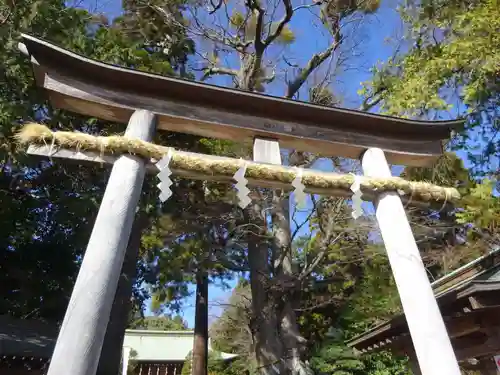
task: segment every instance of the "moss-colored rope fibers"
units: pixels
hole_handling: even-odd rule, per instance
[[[95,136],[79,132],[53,131],[41,124],[30,123],[25,125],[15,137],[20,145],[47,145],[68,149],[97,152],[103,154],[131,154],[145,158],[159,160],[170,148],[148,142],[121,136]],[[375,196],[383,192],[396,191],[403,195],[410,197],[412,201],[453,203],[460,199],[460,195],[456,188],[442,187],[430,183],[409,181],[398,177],[384,178],[378,178],[360,177],[361,183],[361,192],[370,196]],[[243,160],[177,151],[172,151],[171,170],[186,171],[186,175],[192,174],[210,176],[212,180],[217,176],[229,178],[242,166]],[[338,174],[306,169],[302,175],[302,182],[308,191],[339,191],[346,195],[350,195],[350,188],[356,177],[350,174]],[[265,186],[291,184],[297,173],[296,168],[258,163],[248,161],[245,177],[256,184],[261,180]]]

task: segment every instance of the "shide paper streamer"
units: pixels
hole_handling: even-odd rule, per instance
[[[294,195],[296,204],[298,208],[305,208],[307,196],[305,192],[305,186],[302,182],[302,172],[303,172],[302,168],[296,168],[297,173],[294,179],[291,184],[294,188]]]
[[[353,193],[352,198],[353,205],[352,206],[352,214],[351,214],[354,219],[356,219],[363,215],[362,202],[362,193],[360,187],[361,183],[361,179],[359,176],[353,175],[354,177],[354,181],[350,188]]]
[[[242,160],[243,165],[236,172],[233,177],[236,182],[235,187],[237,191],[238,204],[242,209],[246,208],[250,204],[251,200],[248,195],[249,195],[250,191],[247,187],[248,180],[245,177],[247,166],[247,162]]]
[[[172,151],[173,150],[169,149],[165,156],[160,159],[155,165],[160,171],[157,175],[161,182],[157,185],[160,190],[159,199],[160,197],[161,202],[165,202],[172,194],[170,187],[173,184],[170,176],[172,173],[169,167],[170,162],[172,158]]]

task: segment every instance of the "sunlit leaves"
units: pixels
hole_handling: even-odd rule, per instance
[[[188,328],[186,321],[184,321],[182,317],[178,315],[174,316],[170,315],[165,315],[161,316],[147,317],[142,317],[131,322],[130,326],[128,328],[132,329],[136,329],[168,331],[180,331],[187,330]]]
[[[227,362],[222,359],[221,353],[213,350],[208,351],[207,365],[208,375],[227,375],[235,373],[231,371],[231,362]],[[192,375],[192,352],[190,351],[187,356],[186,360],[183,365],[181,375]]]
[[[456,154],[450,152],[446,152],[430,167],[426,168],[418,167],[406,167],[401,176],[409,180],[429,182],[441,186],[447,186],[459,188],[463,191],[471,186],[472,182],[469,170],[464,167],[463,162]]]
[[[147,46],[149,50],[155,50],[157,61],[164,60],[168,61],[172,66],[176,67],[182,76],[185,72],[184,66],[189,55],[194,53],[194,42],[191,38],[187,36],[185,26],[188,25],[188,20],[184,17],[183,12],[185,8],[186,2],[182,0],[169,1],[155,0],[148,2],[148,6],[144,6],[141,1],[131,0],[127,0],[123,2],[124,13],[120,17],[115,20],[114,25],[126,33],[128,38],[133,41]]]
[[[375,77],[368,90],[372,94],[382,89],[382,107],[389,114],[411,117],[420,115],[421,111],[448,109],[448,103],[442,89],[458,80],[462,98],[465,104],[473,108],[491,95],[489,84],[500,71],[500,36],[498,32],[500,25],[500,11],[496,0],[487,0],[465,12],[461,9],[448,5],[446,17],[429,21],[446,33],[444,38],[440,43],[428,44],[413,49],[398,62],[391,62],[375,71]],[[398,74],[398,80],[380,76],[391,72]],[[415,21],[415,28],[420,27],[419,23]]]
[[[365,100],[361,109],[379,108],[385,114],[414,118],[429,117],[468,116],[464,129],[458,129],[450,146],[453,151],[459,149],[466,152],[467,157],[471,163],[474,175],[480,177],[497,175],[500,164],[500,137],[498,130],[500,99],[500,35],[498,31],[500,27],[500,8],[497,0],[455,1],[436,0],[431,2],[417,3],[409,2],[402,10],[402,16],[409,26],[408,39],[414,45],[409,51],[374,68],[372,81],[366,83],[359,93]]]
[[[374,13],[379,9],[381,0],[363,0],[359,5],[363,12],[368,13],[366,14]]]
[[[325,106],[333,106],[339,104],[340,100],[336,97],[330,88],[320,85],[309,88],[309,101],[313,103]]]
[[[231,16],[230,19],[230,23],[237,28],[239,28],[243,27],[245,20],[245,18],[241,12],[235,10]]]
[[[245,15],[237,10],[233,10],[233,12],[229,18],[229,22],[234,29],[238,30],[245,40],[252,40],[255,36],[255,32],[257,24],[257,15],[255,12]],[[295,36],[288,23],[283,27],[275,42],[281,44],[292,44],[295,40]],[[275,34],[279,25],[279,22],[274,22],[264,28],[271,34]]]
[[[471,224],[480,229],[488,231],[490,235],[500,235],[500,198],[494,195],[495,182],[491,180],[485,180],[472,189],[469,195],[464,198],[464,210],[457,213],[457,218],[460,223],[467,224]]]
[[[349,375],[358,370],[363,370],[365,366],[358,356],[356,356],[353,350],[344,346],[341,342],[336,342],[332,341],[326,343],[312,359],[311,361],[311,365],[313,369],[322,374],[341,375]]]
[[[122,28],[123,24],[118,22],[111,26],[105,17],[96,16],[81,8],[67,7],[63,1],[19,1],[14,3],[0,0],[0,17],[7,13],[9,22],[0,23],[0,70],[2,74],[0,89],[0,165],[2,169],[0,187],[4,205],[0,217],[3,266],[12,271],[2,273],[3,297],[9,296],[0,307],[0,313],[54,320],[62,319],[77,270],[87,243],[109,171],[99,166],[87,168],[74,165],[55,164],[28,159],[12,142],[11,135],[23,121],[42,121],[55,128],[113,134],[123,131],[123,125],[112,124],[58,110],[48,104],[42,92],[36,87],[30,62],[17,48],[21,31],[30,33],[86,56],[114,64],[166,75],[174,73],[171,62],[177,61],[172,54],[166,57],[163,51],[145,46],[144,40],[134,39]],[[142,239],[141,259],[149,260],[150,252],[161,247],[162,243],[151,232]],[[145,206],[140,209],[151,213],[151,188],[146,180],[141,201]],[[171,137],[171,143],[186,142],[187,136]],[[24,284],[23,293],[11,294],[18,283]],[[137,287],[142,281],[144,264],[140,263]],[[135,296],[141,299],[147,296],[144,290],[135,289]],[[170,288],[165,293],[165,298],[174,297]]]
[[[287,23],[282,29],[277,39],[275,40],[279,43],[284,44],[290,44],[294,42],[295,40],[295,36],[289,25]],[[270,30],[271,34],[273,34],[277,31],[278,23],[273,23],[271,26]]]

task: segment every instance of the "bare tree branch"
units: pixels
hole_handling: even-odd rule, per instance
[[[293,217],[294,218],[292,218],[296,225],[296,227],[292,235],[291,234],[292,241],[298,233],[303,226],[310,220],[313,215],[315,211],[316,205],[315,207],[315,202],[313,202],[314,207],[313,208],[311,211],[303,221],[301,224],[298,224],[295,219],[294,217],[295,215],[295,211]]]
[[[204,73],[200,80],[203,81],[214,75],[225,75],[236,76],[238,75],[238,71],[231,69],[223,67],[207,67],[202,69]]]
[[[213,14],[214,13],[219,9],[220,9],[223,3],[223,0],[218,0],[218,1],[215,5],[214,0],[210,0],[210,2],[212,6],[212,10],[209,11],[209,14]]]
[[[259,5],[258,0],[246,0],[245,3],[249,10],[256,18],[255,30],[253,43],[255,51],[253,55],[245,56],[241,56],[242,65],[244,81],[239,83],[240,88],[252,91],[254,90],[257,83],[257,79],[261,72],[262,60],[266,46],[262,43],[262,37],[264,25],[264,20],[265,10]]]
[[[293,98],[298,91],[306,81],[312,72],[331,56],[341,43],[336,37],[334,41],[327,49],[320,53],[314,54],[307,64],[305,68],[301,69],[300,73],[294,80],[289,82],[287,88],[286,94],[286,98]]]
[[[225,255],[223,251],[219,249],[215,250],[215,253],[221,253],[221,257],[216,255],[217,261],[219,263],[224,267],[232,271],[237,272],[248,272],[250,268],[246,265],[242,266],[238,265],[225,257]]]
[[[285,8],[285,14],[283,18],[279,23],[276,29],[273,33],[269,34],[264,42],[264,48],[265,48],[271,44],[275,39],[281,35],[281,33],[286,25],[291,21],[293,15],[294,9],[293,9],[291,0],[283,0],[283,4]]]
[[[271,74],[271,75],[261,78],[260,77],[260,82],[263,83],[269,83],[273,82],[276,77],[276,72],[274,68]]]
[[[338,240],[344,233],[342,230],[334,239],[335,230],[334,223],[338,213],[340,212],[343,202],[342,200],[335,199],[335,206],[330,209],[329,212],[321,212],[325,209],[320,205],[316,205],[315,199],[312,198],[319,216],[324,216],[328,219],[326,225],[322,224],[322,219],[318,220],[320,230],[322,235],[319,244],[320,251],[313,260],[308,267],[305,267],[298,277],[299,280],[302,280],[309,276],[324,258],[330,245]]]
[[[299,65],[297,64],[295,64],[287,60],[286,56],[282,56],[282,58],[286,65],[287,65],[293,68],[299,68]]]
[[[241,53],[245,53],[246,49],[252,44],[252,41],[242,41],[237,35],[235,36],[227,32],[227,29],[220,27],[223,31],[223,35],[214,30],[209,28],[201,23],[196,14],[191,10],[190,12],[191,18],[194,22],[194,26],[192,24],[189,28],[177,21],[177,26],[185,28],[187,32],[191,33],[197,36],[205,38],[212,41],[229,47],[236,51]],[[153,7],[159,14],[165,17],[165,12],[159,7]],[[196,27],[196,30],[193,28]]]
[[[256,17],[256,21],[254,41],[254,46],[256,53],[262,55],[265,48],[262,41],[262,35],[264,24],[264,20],[265,10],[259,5],[258,0],[246,0],[245,4]]]
[[[310,4],[306,4],[298,6],[293,9],[293,12],[295,12],[301,9],[308,9],[317,6],[321,5],[324,2],[322,1],[316,1]]]
[[[1,15],[0,20],[0,26],[4,25],[5,24],[9,21],[11,16],[12,16],[13,12],[10,10],[8,10],[5,15]]]
[[[311,274],[314,270],[324,258],[327,252],[328,246],[331,242],[335,242],[341,237],[342,233],[338,235],[332,240],[330,235],[320,244],[321,249],[317,256],[315,258],[308,267],[303,270],[300,274],[298,278],[299,280],[303,280],[304,279]]]
[[[384,98],[378,93],[371,95],[364,98],[360,107],[361,112],[362,111],[368,111],[372,108],[379,104],[383,99]]]

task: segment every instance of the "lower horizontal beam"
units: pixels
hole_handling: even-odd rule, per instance
[[[239,165],[244,162],[231,158],[185,152],[176,150],[173,155],[170,167],[174,175],[189,179],[225,182],[234,182],[232,177]],[[329,196],[349,197],[353,196],[350,187],[353,183],[354,175],[343,175],[315,170],[305,169],[303,173],[302,181],[306,188],[307,193]],[[246,179],[247,177],[249,186],[255,186],[289,191],[293,189],[291,183],[296,174],[295,168],[260,163],[248,162]],[[79,163],[91,163],[112,164],[120,155],[103,154],[91,151],[79,151],[45,145],[30,145],[27,151],[29,155],[61,159],[72,160]],[[443,207],[443,203],[438,200],[428,200],[429,196],[424,199],[416,192],[402,197],[404,203],[411,206],[426,207],[433,204]],[[363,200],[372,201],[378,193],[387,189],[369,188],[370,179],[359,176],[360,180],[365,181],[365,186],[361,182],[361,189],[363,193]],[[157,160],[152,157],[147,165],[148,171],[157,173],[158,171],[154,164]],[[454,189],[447,188],[451,191],[449,194],[449,203],[457,199],[457,194],[452,193]],[[392,180],[408,182],[396,177]],[[434,189],[447,189],[433,186]]]
[[[104,165],[112,165],[119,157],[119,155],[99,155],[98,153],[90,151],[76,151],[68,149],[62,149],[60,148],[51,150],[50,146],[42,146],[30,145],[26,153],[33,156],[63,159],[70,161],[74,161],[80,164],[89,164],[98,163]],[[177,167],[174,164],[174,159],[170,166],[172,173],[176,176],[188,179],[214,181],[232,183],[233,179],[231,174],[203,173],[193,171]],[[294,189],[289,183],[284,182],[246,177],[248,180],[248,185],[269,188],[288,190]],[[313,194],[349,197],[353,194],[349,190],[343,189],[327,189],[318,188],[314,187],[306,187],[307,192]],[[151,173],[157,173],[159,172],[155,165],[157,159],[150,159],[147,169]],[[177,155],[188,155],[193,153],[175,151]],[[233,160],[229,158],[215,157],[219,159]],[[367,201],[374,197],[367,198],[369,195],[365,195]]]
[[[15,136],[20,145],[44,147],[48,157],[56,156],[51,150],[66,149],[75,150],[75,159],[95,159],[97,153],[103,161],[106,155],[117,155],[130,154],[148,160],[160,159],[170,150],[172,154],[170,168],[180,176],[207,180],[230,181],[238,169],[246,164],[246,177],[252,185],[290,190],[291,184],[298,174],[298,170],[293,167],[252,162],[218,156],[177,151],[167,147],[144,141],[118,135],[105,137],[83,133],[63,131],[52,131],[43,124],[30,123],[25,125]],[[301,181],[307,192],[321,195],[342,196],[352,196],[351,187],[357,179],[365,200],[371,200],[385,192],[396,192],[411,204],[417,201],[433,204],[441,204],[442,209],[446,203],[458,201],[461,197],[457,189],[437,186],[426,182],[414,182],[391,176],[384,178],[355,176],[351,174],[342,175],[309,169],[303,169]],[[81,156],[81,151],[93,152],[94,156]]]

